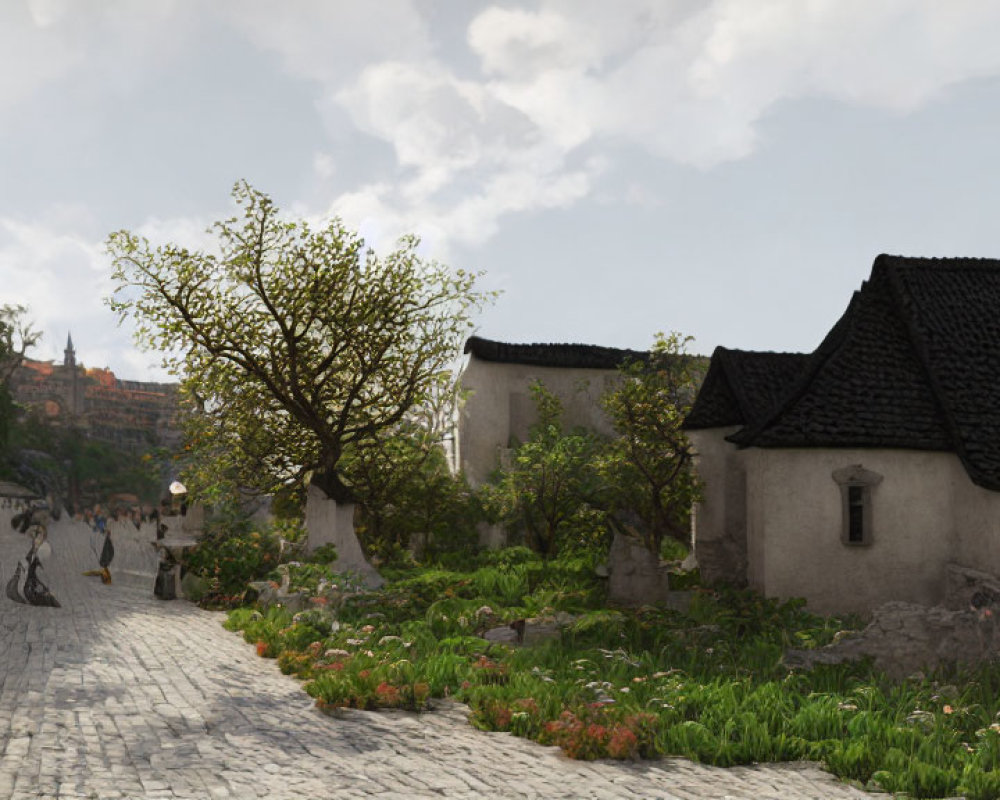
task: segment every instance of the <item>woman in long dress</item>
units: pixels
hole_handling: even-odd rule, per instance
[[[18,562],[14,574],[8,582],[6,588],[8,598],[17,602],[39,606],[62,607],[38,574],[43,561],[47,561],[53,551],[47,537],[48,510],[40,506],[26,512],[18,524],[21,532],[31,534],[31,546],[25,557]]]

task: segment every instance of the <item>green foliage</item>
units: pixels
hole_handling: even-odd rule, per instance
[[[7,386],[0,385],[0,470],[9,453],[11,433],[16,419],[16,406]]]
[[[600,471],[609,488],[608,504],[612,513],[624,528],[633,517],[642,523],[634,527],[651,552],[659,554],[663,538],[670,537],[685,545],[690,543],[689,512],[699,495],[699,487],[692,466],[692,448],[681,427],[696,393],[701,360],[685,353],[689,339],[672,332],[668,337],[658,333],[648,361],[634,361],[621,366],[622,382],[604,397],[604,406],[618,435],[609,441],[601,456]]]
[[[227,603],[229,598],[241,596],[250,581],[263,579],[278,563],[279,541],[273,533],[251,530],[247,521],[236,518],[222,518],[210,522],[200,542],[189,554],[187,567],[208,580],[209,588],[205,603]]]
[[[431,427],[408,420],[376,437],[372,443],[360,448],[347,448],[342,463],[342,471],[356,494],[361,508],[361,521],[357,529],[359,538],[369,554],[377,556],[384,562],[407,550],[419,539],[421,556],[431,559],[443,552],[468,554],[475,550],[478,539],[476,528],[478,513],[473,496],[462,476],[452,474],[440,441],[440,433]]]
[[[601,519],[595,520],[592,505],[598,501],[601,487],[595,467],[599,441],[595,435],[583,429],[565,432],[562,425],[562,406],[560,400],[539,381],[531,386],[539,418],[532,428],[529,440],[513,449],[509,465],[498,472],[493,482],[482,488],[483,501],[488,513],[513,530],[523,533],[526,544],[545,558],[554,557],[568,538],[573,542],[572,530],[586,531],[575,539],[576,544],[590,544],[596,528],[602,541],[604,529]]]
[[[146,503],[153,504],[159,500],[162,467],[168,454],[151,446],[146,452],[134,453],[105,442],[88,439],[80,429],[57,427],[35,414],[27,414],[13,426],[9,441],[11,457],[27,460],[25,453],[32,453],[32,467],[45,475],[51,486],[63,487],[63,491],[78,497],[82,505],[105,504],[110,494],[133,493]],[[46,454],[41,461],[38,453]]]
[[[310,478],[330,496],[347,494],[337,471],[347,446],[362,447],[403,420],[410,409],[452,381],[451,365],[471,327],[470,315],[490,298],[473,290],[477,276],[419,258],[417,238],[403,238],[394,252],[379,257],[337,219],[316,230],[306,220],[284,218],[271,199],[242,181],[232,191],[240,216],[215,223],[216,252],[191,251],[179,243],[154,246],[135,233],[120,231],[111,235],[106,245],[113,260],[115,288],[109,302],[113,310],[136,323],[138,343],[163,352],[165,366],[182,380],[182,392],[192,410],[188,441],[193,493],[209,491],[217,480],[263,492],[306,482]]]
[[[330,564],[337,560],[336,546],[332,543],[326,543],[316,548],[307,558],[309,562],[317,564]]]
[[[922,798],[963,795],[976,800],[1000,799],[1000,668],[996,664],[893,682],[867,663],[824,666],[811,671],[790,670],[780,662],[787,643],[827,644],[849,621],[811,616],[800,602],[776,602],[745,591],[700,590],[691,614],[652,608],[614,610],[573,606],[573,595],[589,586],[578,562],[548,561],[521,548],[488,555],[494,564],[469,573],[421,570],[345,606],[334,631],[316,611],[294,616],[277,608],[262,614],[245,608],[232,612],[226,626],[241,631],[263,656],[278,658],[280,667],[309,681],[305,687],[321,708],[425,707],[433,697],[454,696],[470,705],[474,725],[489,730],[502,730],[558,746],[574,758],[639,758],[675,754],[721,766],[780,760],[818,759],[836,774],[871,787]],[[505,569],[517,571],[520,589],[551,600],[556,610],[575,609],[576,617],[555,640],[518,648],[488,643],[477,636],[484,627],[520,619],[526,603],[497,579]]]
[[[0,386],[6,389],[14,372],[22,363],[28,349],[35,346],[41,338],[41,333],[33,329],[32,322],[27,318],[28,310],[24,305],[4,304],[0,307]]]

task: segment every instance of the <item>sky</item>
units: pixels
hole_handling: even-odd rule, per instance
[[[426,257],[484,274],[480,287],[503,293],[477,320],[478,335],[510,342],[578,342],[644,350],[661,330],[694,336],[690,351],[708,354],[718,345],[756,350],[811,351],[838,318],[880,254],[1000,257],[1000,4],[985,0],[551,0],[497,3],[451,0],[4,0],[0,4],[0,303],[24,303],[44,339],[29,355],[59,361],[70,332],[79,362],[137,380],[164,379],[157,353],[141,352],[103,300],[113,290],[106,237],[120,228],[194,248],[209,246],[207,227],[235,212],[230,189],[244,178],[288,213],[316,220],[337,216],[384,252],[402,235],[416,232]]]

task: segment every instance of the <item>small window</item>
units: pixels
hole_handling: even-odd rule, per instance
[[[873,490],[882,480],[882,476],[864,468],[859,464],[834,471],[833,476],[841,491],[842,503],[842,517],[841,540],[845,545],[856,546],[870,545],[873,541]]]
[[[864,516],[863,487],[852,485],[848,487],[848,541],[856,544],[864,542]]]

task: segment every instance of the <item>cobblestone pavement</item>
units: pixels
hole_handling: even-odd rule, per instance
[[[295,679],[280,674],[274,661],[257,658],[254,648],[221,627],[223,614],[205,611],[183,601],[163,602],[152,597],[152,579],[118,573],[110,587],[79,573],[95,565],[86,527],[63,520],[49,528],[53,553],[41,574],[64,607],[57,609],[18,605],[0,594],[0,627],[3,680],[0,690],[0,798],[430,798],[622,798],[843,799],[871,797],[840,782],[811,764],[719,769],[676,759],[635,764],[573,762],[552,749],[508,735],[479,732],[467,725],[464,707],[447,703],[426,714],[350,712],[334,718],[316,710]],[[8,523],[10,512],[0,512],[0,561],[4,582],[28,544]]]

